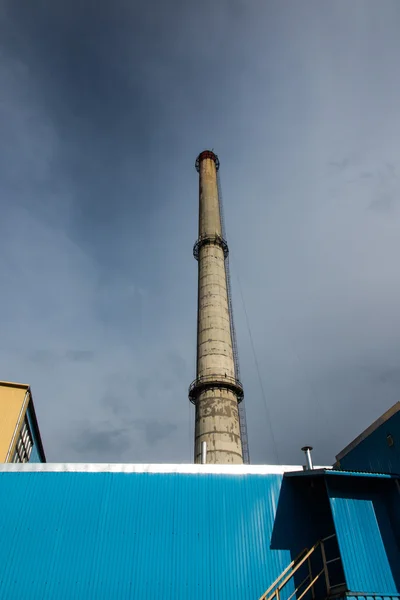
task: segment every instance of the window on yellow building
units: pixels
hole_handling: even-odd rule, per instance
[[[24,463],[28,462],[32,451],[33,443],[31,434],[26,416],[17,442],[13,460],[14,463]]]

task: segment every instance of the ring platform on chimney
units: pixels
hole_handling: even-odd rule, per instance
[[[193,250],[193,254],[196,260],[200,259],[199,258],[199,252],[201,247],[205,245],[218,245],[222,247],[225,260],[229,253],[228,245],[226,241],[220,235],[216,234],[214,235],[206,235],[200,236],[194,245]]]
[[[218,172],[220,164],[218,157],[214,152],[207,150],[205,150],[199,154],[194,165],[198,173],[200,169],[200,162],[205,159],[210,159],[214,161],[216,166],[216,169]]]
[[[215,388],[223,388],[232,391],[237,396],[238,404],[242,401],[244,396],[242,383],[238,379],[228,376],[221,376],[221,374],[209,375],[196,378],[191,384],[189,388],[189,400],[195,405],[199,395],[204,391]]]

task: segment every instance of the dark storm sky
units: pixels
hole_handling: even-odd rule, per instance
[[[251,457],[254,463],[301,463],[300,446],[313,444],[316,463],[331,464],[337,452],[400,397],[400,213],[399,209],[400,89],[400,4],[396,1],[245,0],[142,2],[132,0],[67,2],[0,0],[0,313],[1,317],[0,378],[31,383],[48,461],[143,462],[191,462],[194,412],[187,399],[187,387],[195,375],[196,304],[196,264],[191,254],[197,231],[197,177],[193,163],[199,151],[211,147],[219,154],[232,273],[233,295],[243,383],[245,387]],[[260,386],[245,316],[247,312],[261,377]]]

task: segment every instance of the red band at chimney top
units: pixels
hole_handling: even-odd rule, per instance
[[[218,157],[214,152],[207,150],[205,150],[199,154],[196,160],[195,166],[197,171],[199,172],[199,166],[201,161],[205,159],[210,159],[214,161],[216,166],[216,170],[218,170],[220,165]]]

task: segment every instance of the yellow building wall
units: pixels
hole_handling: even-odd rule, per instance
[[[11,445],[15,445],[17,433],[21,426],[23,418],[25,414],[28,403],[28,401],[24,402],[26,394],[29,389],[28,385],[5,382],[0,382],[0,462],[10,462],[12,459],[12,454],[6,459]]]

